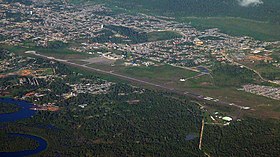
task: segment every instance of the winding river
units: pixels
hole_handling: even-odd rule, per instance
[[[10,104],[14,104],[18,105],[21,109],[17,112],[4,114],[0,114],[0,123],[14,122],[22,119],[29,118],[36,114],[36,111],[32,110],[29,109],[34,106],[34,105],[25,101],[8,98],[0,98],[0,102]],[[40,137],[32,135],[27,134],[13,133],[8,133],[7,135],[12,137],[10,138],[17,137],[22,137],[31,139],[36,141],[39,145],[36,149],[30,150],[26,150],[14,152],[0,152],[0,156],[10,157],[13,156],[22,157],[32,155],[34,155],[43,151],[47,148],[48,144],[47,145],[47,141]]]
[[[32,110],[29,109],[34,106],[34,105],[25,101],[19,100],[8,98],[0,98],[0,102],[10,104],[14,104],[18,105],[21,109],[17,112],[10,113],[4,114],[0,114],[0,123],[7,122],[14,122],[22,119],[29,118],[36,114],[36,111]]]
[[[41,152],[45,150],[46,149],[48,144],[47,143],[44,139],[37,136],[25,134],[13,133],[9,133],[8,135],[12,137],[22,137],[31,139],[37,141],[39,145],[36,149],[32,150],[26,150],[14,152],[0,152],[0,156],[11,157],[22,157],[36,154]]]

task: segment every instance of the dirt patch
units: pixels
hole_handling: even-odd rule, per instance
[[[95,58],[84,59],[80,61],[87,62],[89,64],[112,64],[116,61],[115,60],[111,60],[104,57],[93,57]]]
[[[139,103],[141,101],[139,100],[130,100],[126,101],[131,105],[134,105]]]
[[[209,82],[203,82],[199,84],[202,86],[212,86],[213,84]]]

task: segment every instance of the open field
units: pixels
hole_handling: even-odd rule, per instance
[[[91,64],[90,67],[95,67],[107,70],[108,71],[112,71],[129,76],[143,79],[153,81],[153,82],[164,83],[164,84],[169,83],[180,82],[178,81],[182,78],[187,78],[192,77],[198,74],[198,73],[184,69],[179,68],[170,66],[171,65],[164,65],[164,64],[156,66],[144,67],[143,66],[139,67],[134,67],[115,64],[114,66],[102,64]]]
[[[261,118],[268,117],[273,118],[280,119],[280,112],[276,110],[279,109],[279,101],[256,95],[242,91],[235,90],[237,89],[235,88],[214,88],[210,89],[204,88],[200,88],[202,89],[192,89],[193,91],[198,92],[205,95],[211,95],[211,96],[225,101],[230,102],[244,106],[252,107],[251,108],[251,110],[246,111],[246,113],[252,115],[250,116],[263,117]],[[219,105],[215,108],[219,109]]]
[[[102,57],[97,57],[85,59],[81,60],[86,63],[84,64],[112,64],[116,61],[111,60],[101,56]]]
[[[279,80],[280,78],[280,68],[275,66],[270,63],[270,64],[265,63],[262,61],[254,61],[254,63],[253,63],[250,61],[238,61],[238,62],[251,68],[259,72],[262,77],[267,79],[270,80]]]
[[[226,17],[183,17],[178,19],[180,20],[178,21],[189,23],[193,26],[199,29],[215,28],[219,28],[222,32],[224,32],[228,34],[239,36],[250,36],[256,39],[260,40],[271,41],[280,40],[280,24],[273,24],[271,23],[252,20],[242,18]]]

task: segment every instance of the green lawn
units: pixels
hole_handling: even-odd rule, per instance
[[[145,66],[137,67],[127,67],[122,71],[129,75],[134,76],[141,78],[157,79],[162,80],[172,80],[182,78],[186,78],[194,76],[198,73],[187,70],[170,66],[168,65],[165,65],[161,66],[157,66],[143,67]]]
[[[148,80],[155,83],[167,84],[171,86],[178,83],[180,78],[187,78],[192,77],[198,75],[198,73],[189,70],[171,66],[169,65],[149,66],[150,67],[142,66],[138,67],[126,66],[122,65],[122,63],[117,63],[116,61],[115,66],[114,66],[103,64],[93,64],[89,65],[89,66],[101,69],[108,71],[113,71],[116,73],[122,74],[128,76],[145,80]]]

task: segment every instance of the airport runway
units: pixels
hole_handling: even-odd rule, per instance
[[[37,53],[31,51],[27,51],[26,53],[36,55],[36,56],[48,59],[57,61],[65,64],[83,68],[101,73],[110,75],[130,81],[138,82],[139,83],[148,85],[166,90],[172,92],[187,96],[200,100],[207,101],[220,104],[223,105],[227,105],[236,107],[242,109],[246,109],[246,107],[245,106],[241,106],[233,103],[226,102],[219,100],[217,101],[217,99],[213,98],[210,100],[206,100],[207,97],[193,92],[187,91],[181,91],[158,84],[135,78],[120,74],[112,72],[113,71],[107,71],[100,69],[92,67],[82,64],[74,63],[67,60],[58,59],[53,57],[51,57]],[[215,99],[216,101],[214,101]]]

